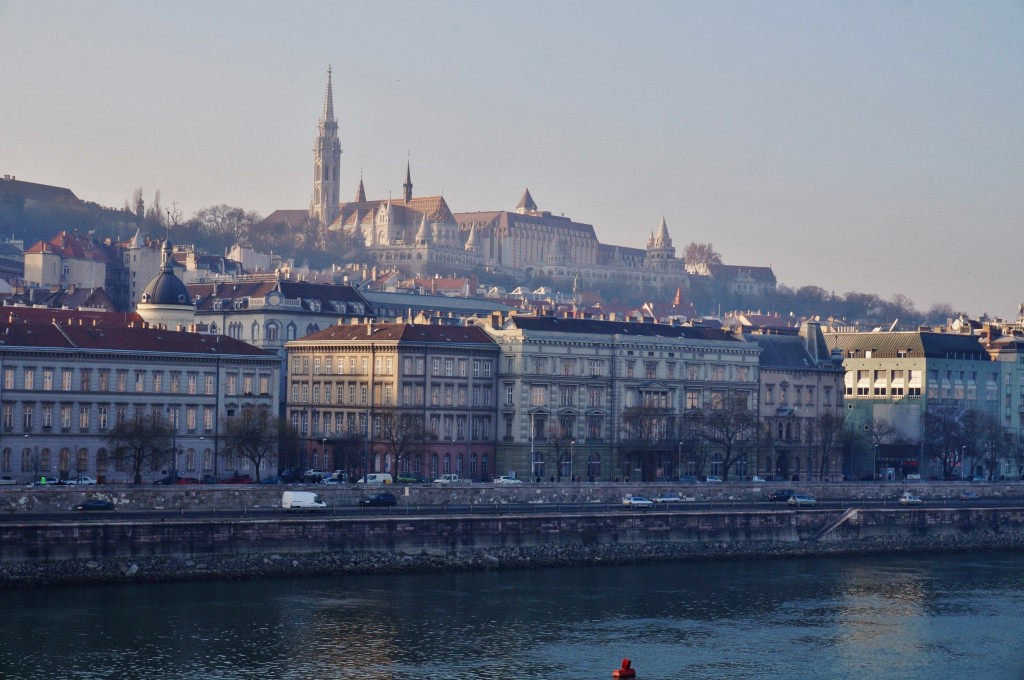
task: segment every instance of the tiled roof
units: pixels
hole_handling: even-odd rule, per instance
[[[440,295],[422,295],[411,293],[397,293],[373,291],[363,291],[366,300],[376,309],[384,307],[399,309],[410,309],[417,311],[445,312],[449,311],[468,314],[488,314],[494,311],[510,311],[515,308],[492,299],[451,297]]]
[[[303,310],[310,311],[310,301],[319,301],[322,313],[336,312],[340,314],[370,314],[372,309],[363,296],[352,286],[335,284],[290,281],[263,280],[250,282],[212,283],[189,284],[187,288],[191,299],[199,298],[196,307],[197,311],[214,311],[216,300],[233,300],[245,298],[263,298],[276,289],[287,299],[301,299]],[[363,305],[360,313],[353,305]],[[339,303],[336,307],[333,302]]]
[[[741,278],[749,278],[755,281],[765,283],[776,283],[776,277],[770,267],[743,266],[718,264],[711,264],[708,268],[713,278],[724,280],[737,280]]]
[[[41,184],[6,178],[0,181],[0,196],[19,196],[27,200],[42,202],[59,203],[65,205],[80,205],[80,201],[71,190],[67,188]]]
[[[402,323],[398,324],[353,324],[335,325],[288,344],[331,341],[390,341],[440,343],[473,343],[491,346],[495,346],[494,341],[481,329],[475,326],[453,326]]]
[[[30,324],[3,320],[0,324],[0,348],[30,347],[38,348],[98,350],[112,351],[181,353],[208,356],[236,355],[272,357],[276,355],[230,337],[209,335],[150,328],[132,328],[125,326],[80,325],[69,323]]]
[[[748,341],[756,343],[762,349],[759,360],[760,366],[770,368],[815,368],[817,364],[807,351],[805,339],[798,336],[782,335],[747,334],[743,337]]]
[[[525,330],[587,334],[624,335],[640,337],[682,338],[700,340],[734,342],[744,342],[720,330],[701,327],[667,325],[663,324],[624,322],[552,317],[520,316],[511,316],[509,322],[517,328]]]
[[[309,218],[309,210],[286,210],[277,210],[273,212],[261,221],[259,225],[270,225],[283,224],[291,228],[302,226]]]
[[[853,352],[859,357],[863,357],[865,352],[870,350],[873,357],[894,358],[900,353],[905,353],[909,357],[917,357],[979,360],[988,361],[989,357],[976,336],[943,333],[923,332],[867,332],[863,333],[844,333],[826,334],[825,337],[830,349],[840,348],[844,353]]]
[[[109,264],[117,261],[116,257],[108,251],[106,247],[91,238],[74,233],[70,233],[65,230],[59,233],[47,242],[40,241],[27,249],[25,253],[51,253],[58,254],[65,258],[86,259],[97,261]]]
[[[33,324],[50,324],[55,321],[64,324],[77,324],[94,325],[108,327],[128,327],[133,324],[140,325],[145,322],[137,313],[110,312],[106,311],[84,311],[68,309],[51,309],[15,306],[0,307],[0,322],[6,323]]]
[[[596,240],[596,234],[592,225],[575,222],[569,218],[542,213],[538,215],[501,211],[455,213],[454,218],[459,224],[460,231],[468,231],[474,226],[479,230],[490,230],[502,234],[507,234],[514,222],[525,223],[578,232],[584,236]]]

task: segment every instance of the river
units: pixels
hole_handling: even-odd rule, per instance
[[[1024,677],[1024,553],[581,567],[507,572],[339,576],[335,578],[80,587],[2,592],[0,678],[145,678],[206,679],[214,678],[507,679],[608,679],[623,657],[631,658],[639,680],[701,678],[816,680],[862,678],[1005,680]]]

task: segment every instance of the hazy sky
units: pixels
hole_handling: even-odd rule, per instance
[[[712,242],[728,264],[772,265],[781,284],[912,297],[921,310],[942,301],[969,312],[1013,317],[1024,294],[1024,1],[888,2],[855,1],[645,2],[385,2],[195,2],[0,0],[0,173],[70,188],[82,199],[118,207],[141,185],[148,202],[159,188],[165,208],[175,201],[186,216],[207,205],[226,203],[267,214],[278,208],[308,208],[311,193],[312,151],[329,63],[334,67],[335,106],[342,143],[342,200],[353,199],[361,168],[369,197],[399,196],[409,153],[416,196],[443,193],[453,211],[512,209],[527,186],[541,209],[593,224],[601,241],[642,248],[663,214],[677,249],[692,241]]]

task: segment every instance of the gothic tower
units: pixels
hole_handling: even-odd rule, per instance
[[[319,121],[318,136],[314,145],[314,176],[313,191],[309,215],[323,225],[330,225],[337,215],[339,203],[340,171],[340,156],[342,152],[338,135],[338,127],[333,108],[332,70],[329,66],[322,114]]]

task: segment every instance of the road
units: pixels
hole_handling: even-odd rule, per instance
[[[240,508],[207,510],[184,510],[168,508],[139,509],[98,512],[63,511],[47,512],[21,512],[0,514],[0,522],[109,521],[168,521],[222,519],[228,518],[271,519],[314,519],[326,516],[355,519],[386,516],[429,517],[443,515],[510,515],[624,512],[645,513],[772,510],[788,512],[798,510],[784,502],[760,501],[683,501],[659,504],[649,509],[632,509],[617,503],[556,504],[552,503],[506,503],[463,505],[399,505],[393,508],[362,508],[355,506],[329,506],[326,511],[308,512],[287,512],[279,507]],[[895,500],[834,499],[820,502],[813,508],[799,508],[800,512],[817,511],[841,511],[851,507],[872,508],[891,508],[909,511],[918,508],[971,508],[1014,507],[1024,504],[1020,498],[983,497],[964,501],[955,498],[941,499],[928,498],[922,506],[903,507]]]

